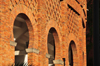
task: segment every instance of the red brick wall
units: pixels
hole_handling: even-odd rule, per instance
[[[48,33],[51,27],[55,28],[55,29],[57,32],[59,40],[59,45],[54,46],[57,48],[60,48],[55,52],[59,54],[55,55],[60,59],[62,60],[62,58],[66,58],[66,66],[68,66],[68,51],[70,42],[73,40],[75,43],[77,51],[77,58],[79,58],[75,61],[78,61],[78,66],[86,66],[86,21],[87,15],[85,17],[83,10],[83,9],[85,10],[85,14],[87,14],[86,10],[87,9],[87,5],[86,0],[77,0],[80,2],[78,3],[74,0],[64,0],[60,2],[60,0],[0,0],[0,66],[7,66],[10,64],[14,63],[15,56],[14,54],[15,48],[12,46],[10,46],[10,41],[14,41],[13,32],[14,21],[17,15],[21,13],[24,13],[29,19],[30,20],[26,21],[29,31],[29,48],[35,48],[39,50],[40,50],[40,52],[39,54],[31,53],[28,54],[28,59],[29,63],[31,63],[35,66],[48,66],[48,58],[45,57],[46,53],[48,53],[47,46],[47,41]],[[68,6],[68,4],[75,10],[80,14],[78,15],[72,10]],[[85,27],[84,29],[82,23],[82,18],[83,19]],[[84,61],[83,58],[83,51],[84,53]],[[64,66],[59,64],[59,65],[56,66]],[[83,8],[81,6],[82,4]]]

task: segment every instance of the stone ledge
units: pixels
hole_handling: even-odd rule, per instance
[[[63,65],[65,63],[61,60],[59,59],[57,60],[53,60],[54,65],[55,64],[59,64]]]
[[[15,51],[15,55],[23,55],[27,54],[26,51],[22,50],[24,51]]]
[[[37,49],[33,48],[29,48],[25,50],[27,51],[25,52],[29,53],[33,53],[33,52],[37,54],[39,54],[40,51]]]
[[[10,41],[10,45],[15,47],[17,44],[16,42],[12,41]]]
[[[50,58],[51,55],[50,54],[46,54],[46,57],[49,58]]]

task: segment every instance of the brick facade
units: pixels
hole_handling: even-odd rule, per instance
[[[48,51],[47,42],[49,30],[53,27],[55,30],[53,33],[53,34],[55,41],[55,50],[56,54],[55,56],[55,60],[60,59],[61,61],[63,57],[64,58],[66,59],[65,64],[67,66],[69,65],[69,61],[68,59],[69,49],[70,43],[71,45],[73,54],[73,66],[87,66],[86,59],[86,25],[87,19],[86,21],[87,15],[87,10],[86,12],[87,7],[87,3],[86,0],[62,0],[64,1],[58,0],[0,0],[0,66],[7,66],[14,63],[15,61],[15,56],[14,51],[15,53],[15,47],[10,45],[10,41],[14,41],[13,29],[14,25],[15,18],[16,18],[18,14],[22,13],[26,16],[29,17],[25,20],[29,31],[29,47],[27,48],[34,48],[39,50],[40,51],[39,54],[33,53],[28,53],[28,63],[30,63],[35,66],[48,66],[48,58],[45,56]],[[55,64],[55,66],[65,66],[60,64],[59,64]],[[71,44],[71,40],[72,42],[73,40],[74,44]]]

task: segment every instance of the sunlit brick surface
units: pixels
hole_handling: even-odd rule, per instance
[[[27,48],[35,48],[39,50],[40,52],[39,54],[33,53],[28,53],[28,63],[33,65],[34,66],[48,66],[48,58],[46,58],[46,53],[48,53],[47,41],[48,37],[49,30],[53,27],[57,32],[57,39],[59,38],[59,43],[58,42],[57,44],[57,40],[55,40],[56,43],[55,47],[57,48],[56,51],[55,59],[60,59],[65,58],[65,65],[67,66],[69,65],[68,51],[70,43],[73,40],[75,42],[77,54],[77,57],[75,52],[74,58],[73,60],[76,61],[76,65],[74,61],[74,66],[86,66],[86,25],[87,19],[86,21],[87,15],[87,10],[86,12],[87,7],[87,3],[86,0],[62,0],[64,1],[56,0],[0,0],[0,66],[7,66],[13,64],[14,64],[15,60],[15,54],[14,56],[15,48],[16,47],[10,46],[10,41],[14,41],[14,37],[13,32],[14,21],[17,15],[21,13],[25,14],[29,19],[30,20],[26,20],[26,22],[29,32],[29,47]],[[56,64],[56,66],[64,66],[64,65]],[[54,38],[56,39],[56,36]],[[76,57],[78,58],[76,59],[75,59]]]

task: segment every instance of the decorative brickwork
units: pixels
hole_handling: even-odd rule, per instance
[[[10,41],[14,41],[14,36],[13,32],[14,22],[16,18],[19,14],[23,14],[22,16],[26,23],[29,31],[29,44],[28,48],[34,48],[39,50],[39,54],[33,53],[28,53],[28,63],[31,64],[33,65],[31,66],[48,66],[48,59],[46,56],[46,55],[48,52],[47,41],[48,43],[48,34],[50,29],[53,28],[54,28],[56,32],[53,32],[53,34],[55,41],[55,49],[56,47],[55,56],[55,60],[57,60],[59,59],[63,61],[63,58],[65,58],[65,65],[68,66],[69,64],[69,50],[70,42],[73,41],[74,41],[76,52],[77,50],[77,55],[78,56],[73,55],[74,57],[73,62],[74,60],[74,65],[72,66],[87,66],[86,63],[86,23],[87,13],[86,8],[87,10],[87,4],[86,0],[0,0],[0,66],[7,66],[15,63],[15,47],[10,45]],[[55,66],[65,66],[60,64],[59,64],[55,64]],[[73,54],[76,54],[73,49],[72,50]],[[76,58],[77,57],[77,60]]]

